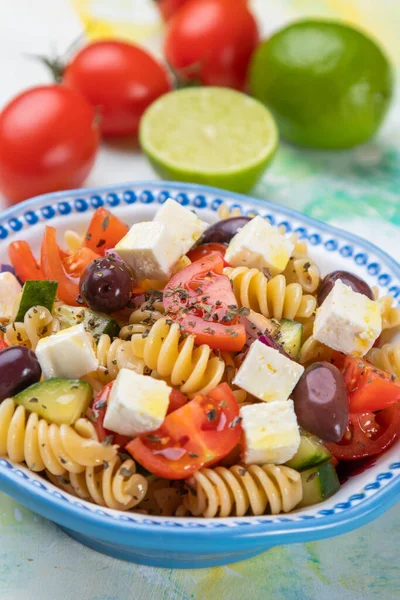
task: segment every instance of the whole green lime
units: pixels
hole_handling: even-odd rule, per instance
[[[393,82],[390,62],[379,46],[362,32],[342,23],[319,20],[307,20],[294,23],[280,30],[258,48],[252,60],[250,75],[251,93],[270,108],[277,120],[281,135],[296,144],[323,149],[341,149],[348,148],[368,140],[378,129],[386,113],[392,96]]]

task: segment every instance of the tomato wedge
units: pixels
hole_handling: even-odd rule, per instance
[[[224,258],[228,245],[222,243],[210,242],[201,245],[191,250],[187,254],[188,258],[193,262],[201,259],[207,256],[213,252],[220,254]],[[224,262],[225,266],[228,264]]]
[[[16,274],[23,283],[28,280],[44,280],[46,278],[41,268],[35,258],[27,241],[16,241],[10,243],[8,247],[8,252],[10,261],[15,270]]]
[[[109,211],[100,206],[93,215],[84,239],[83,245],[88,248],[103,256],[107,250],[115,247],[118,242],[127,234],[130,228]]]
[[[204,466],[213,464],[228,454],[239,442],[242,430],[240,425],[239,408],[235,397],[227,382],[218,386],[206,396],[198,396],[184,406],[169,414],[160,428],[154,432],[135,438],[125,447],[139,463],[148,470],[158,476],[168,479],[184,479]]]
[[[125,447],[127,443],[131,440],[131,438],[111,431],[107,429],[103,426],[108,401],[114,382],[114,380],[104,386],[102,390],[96,395],[93,401],[91,409],[91,416],[99,441],[103,442],[107,437],[113,444],[117,444],[121,447]]]
[[[244,325],[239,322],[239,309],[228,277],[222,274],[224,262],[220,254],[212,253],[188,266],[173,276],[164,289],[163,302],[168,317],[178,322],[184,332],[194,334],[197,344],[208,344],[210,348],[228,351],[241,351],[246,341],[246,334]]]
[[[177,410],[183,406],[188,402],[188,397],[180,391],[175,389],[172,389],[170,396],[169,404],[167,414],[169,414]]]
[[[8,347],[7,343],[1,338],[0,339],[0,351]]]
[[[66,271],[69,275],[80,278],[83,272],[88,265],[95,259],[99,258],[99,254],[98,254],[89,248],[85,247],[82,247],[72,254],[67,256],[63,259],[63,263]]]
[[[59,251],[56,239],[56,229],[52,227],[46,226],[45,233],[42,241],[41,252],[41,266],[46,279],[50,280],[54,280],[58,282],[57,297],[67,304],[76,306],[80,303],[76,302],[79,295],[79,278],[74,278],[68,275]]]
[[[343,439],[337,443],[323,443],[336,459],[345,461],[350,460],[356,460],[376,455],[381,453],[390,447],[400,436],[400,401],[375,414],[373,413],[351,414],[349,420],[349,425]]]
[[[365,360],[348,356],[338,352],[333,352],[332,362],[341,370],[344,376],[348,393],[350,412],[353,413],[374,412],[385,408],[396,402],[400,401],[400,383],[396,381],[396,377],[375,367],[370,363]]]

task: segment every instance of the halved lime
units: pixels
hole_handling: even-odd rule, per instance
[[[261,176],[274,153],[278,143],[278,131],[271,113],[259,102],[242,93],[225,88],[209,87],[202,88],[198,87],[174,91],[161,97],[149,107],[142,118],[139,135],[141,145],[154,167],[161,177],[174,180],[207,184],[238,192],[246,192],[252,188]]]

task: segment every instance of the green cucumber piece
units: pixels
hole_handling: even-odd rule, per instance
[[[101,313],[97,313],[87,308],[81,307],[75,307],[66,305],[56,306],[55,313],[61,325],[62,330],[68,328],[83,322],[85,330],[92,334],[95,340],[97,341],[101,334],[107,334],[112,338],[118,336],[120,328],[116,320],[109,316]]]
[[[280,327],[274,338],[295,361],[299,359],[302,341],[303,329],[303,324],[287,319],[282,319],[279,321]]]
[[[22,294],[17,314],[14,321],[23,321],[26,313],[29,309],[35,306],[41,306],[47,308],[51,313],[56,296],[58,285],[58,281],[42,280],[29,280],[25,282],[22,290]]]
[[[298,450],[292,459],[286,463],[287,466],[299,471],[301,471],[320,464],[330,459],[331,455],[327,449],[319,440],[316,436],[310,435],[301,435],[300,444]]]
[[[301,473],[303,488],[303,498],[298,507],[304,507],[316,504],[325,500],[337,492],[340,488],[340,483],[335,468],[331,462],[327,462],[302,472]]]
[[[84,416],[92,400],[93,393],[90,384],[78,380],[56,379],[51,379],[34,384],[12,398],[16,404],[23,406],[29,412],[34,412],[50,423],[71,425]]]

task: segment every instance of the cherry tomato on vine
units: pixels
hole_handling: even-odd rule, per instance
[[[31,88],[14,98],[3,110],[0,115],[0,190],[10,202],[17,202],[44,193],[82,186],[93,165],[99,143],[99,132],[94,110],[77,91],[58,85],[50,85]]]
[[[185,4],[187,4],[188,0],[155,0],[158,7],[164,20],[167,21]]]
[[[174,70],[180,80],[197,80],[204,85],[231,87],[240,90],[245,87],[249,62],[259,42],[259,35],[256,21],[244,0],[189,0],[173,17],[169,23],[165,43],[165,53],[168,63]]]
[[[160,63],[142,48],[126,42],[109,40],[95,42],[83,48],[71,61],[65,68],[62,81],[64,86],[78,90],[88,101],[93,107],[97,107],[101,115],[100,126],[103,135],[108,136],[136,135],[141,117],[146,108],[161,95],[171,90],[171,82],[167,72]]]

